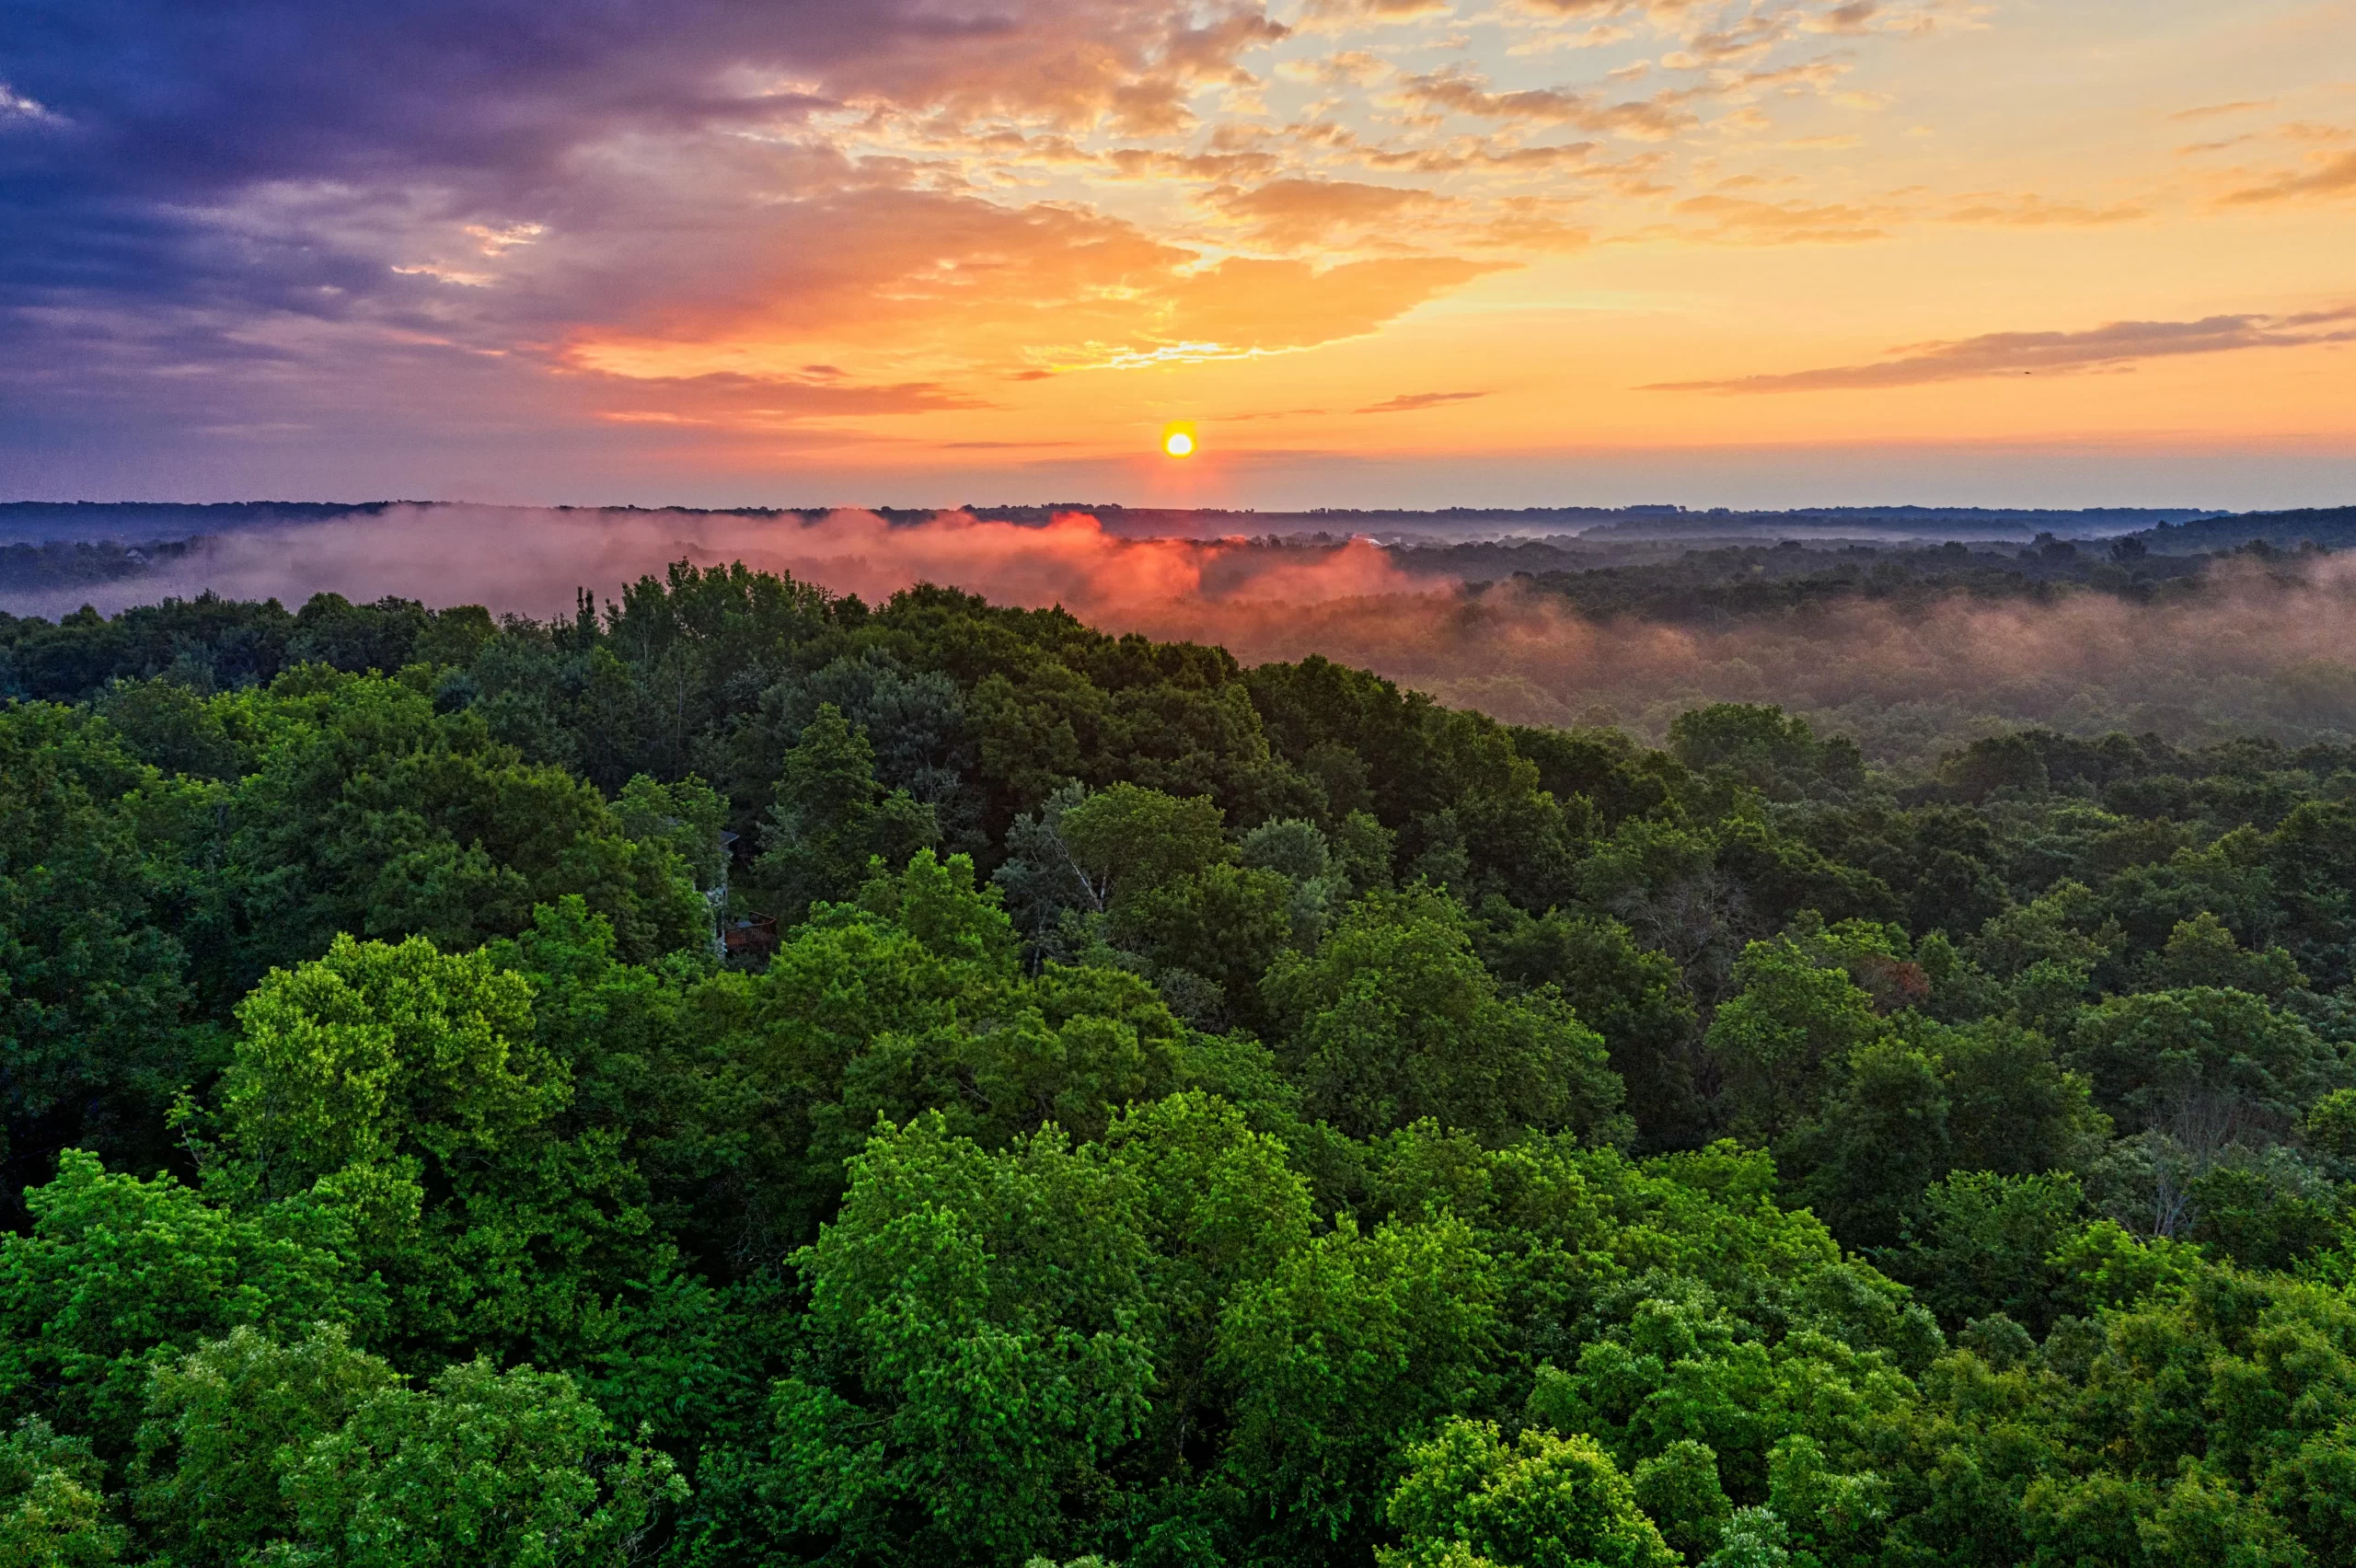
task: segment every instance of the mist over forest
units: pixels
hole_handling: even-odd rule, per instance
[[[205,592],[299,606],[318,592],[552,617],[682,559],[708,566],[736,560],[878,603],[918,582],[953,583],[999,603],[1067,608],[1094,627],[1223,645],[1247,664],[1322,653],[1512,723],[1614,725],[1657,744],[1679,712],[1718,700],[1775,704],[1854,739],[1877,763],[1922,774],[1956,744],[2027,724],[2088,738],[2116,730],[2198,744],[2253,733],[2292,744],[2356,733],[2356,632],[2347,569],[2331,552],[2356,542],[2356,510],[2242,514],[2159,508],[2059,511],[1900,507],[1746,513],[1661,507],[1259,513],[1039,506],[930,511],[492,508],[384,504],[0,505],[0,611],[54,619],[87,603],[102,612]]]
[[[547,1568],[2333,1568],[2356,1556],[2356,580],[2340,551],[2356,513],[1833,520],[1620,514],[1582,531],[1133,536],[1092,514],[569,513],[396,505],[95,517],[0,555],[0,1558],[21,1564]]]

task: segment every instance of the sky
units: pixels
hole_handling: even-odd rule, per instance
[[[1060,501],[1237,507],[1815,503],[2282,506],[2356,502],[2356,4],[2342,0],[6,0],[0,43],[0,499],[432,499],[544,503],[942,505]],[[1172,423],[1194,430],[1194,457],[1161,455]]]

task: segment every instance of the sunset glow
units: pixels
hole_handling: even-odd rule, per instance
[[[1162,437],[1162,449],[1167,455],[1173,458],[1185,458],[1194,455],[1196,449],[1196,438],[1190,430],[1184,428],[1172,428]]]
[[[452,495],[506,501],[955,501],[1034,494],[1230,505],[1861,501],[2318,502],[2356,486],[2356,8],[2336,0],[946,0],[793,9],[740,0],[580,9],[525,0],[457,40],[417,5],[339,8],[135,5],[140,50],[125,55],[85,6],[30,0],[46,23],[0,61],[0,474],[16,495]],[[1155,461],[1136,435],[1196,409],[1217,466]]]

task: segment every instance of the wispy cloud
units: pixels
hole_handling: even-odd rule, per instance
[[[1467,391],[1441,392],[1433,391],[1401,395],[1353,410],[1357,413],[1366,414],[1414,411],[1451,403],[1478,399],[1490,394],[1485,391]]]
[[[2183,322],[2122,321],[2082,331],[2005,332],[1900,347],[1889,358],[1873,363],[1724,379],[1650,384],[1639,390],[1741,394],[1878,389],[1998,376],[2073,374],[2154,359],[2265,348],[2299,347],[2356,340],[2356,307],[2291,316],[2230,315]]]
[[[2268,182],[2236,190],[2223,199],[2230,205],[2253,205],[2316,196],[2331,197],[2356,192],[2356,151],[2327,157],[2304,174],[2286,174]]]
[[[1853,243],[1887,237],[1886,214],[1848,203],[1773,202],[1717,194],[1691,197],[1674,204],[1679,215],[1697,221],[1699,226],[1687,230],[1693,237],[1744,244],[1802,244]]]
[[[2170,121],[2189,121],[2219,117],[2270,106],[2275,100],[2271,98],[2259,99],[2244,99],[2194,107],[2175,112],[2169,116]]]
[[[1484,76],[1452,66],[1403,78],[1392,94],[1402,105],[1431,115],[1455,114],[1475,119],[1548,125],[1572,125],[1583,130],[1649,140],[1671,136],[1698,123],[1696,116],[1673,95],[1662,94],[1650,98],[1609,102],[1598,95],[1558,87],[1495,91]]]

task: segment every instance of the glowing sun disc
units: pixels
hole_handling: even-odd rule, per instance
[[[1164,432],[1161,444],[1166,455],[1175,458],[1184,458],[1194,455],[1197,447],[1196,438],[1191,429],[1184,427],[1172,427]]]

